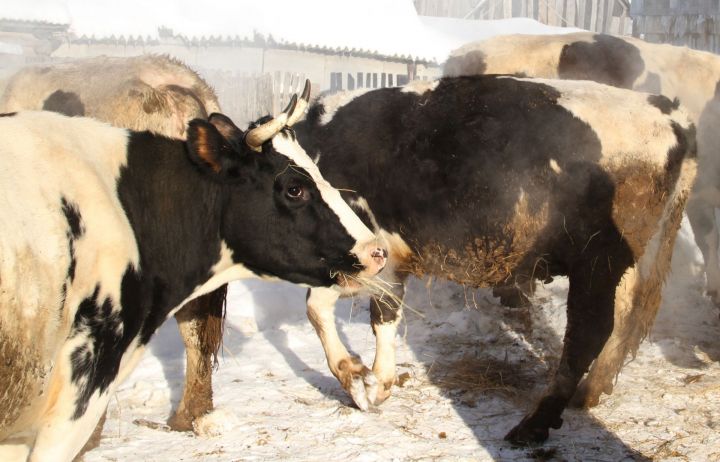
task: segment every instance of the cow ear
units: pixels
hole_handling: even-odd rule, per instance
[[[232,120],[223,114],[219,113],[213,113],[209,116],[208,120],[218,131],[222,136],[232,144],[241,143],[244,134],[233,122]]]
[[[196,119],[189,122],[187,133],[187,144],[188,154],[192,162],[199,166],[203,171],[217,175],[225,176],[235,168],[241,154],[235,149],[230,141],[224,137],[214,124],[201,119]]]

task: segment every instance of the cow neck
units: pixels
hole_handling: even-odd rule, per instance
[[[212,267],[220,257],[220,213],[225,196],[222,185],[207,178],[191,163],[187,155],[185,142],[178,140],[173,140],[146,132],[131,133],[128,148],[128,162],[118,181],[118,194],[134,232],[140,255],[140,267],[136,279],[144,294],[153,294],[141,302],[158,324],[197,287],[209,279]],[[150,329],[158,326],[144,326]]]

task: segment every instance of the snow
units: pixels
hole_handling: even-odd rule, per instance
[[[199,3],[191,0],[122,0],[35,0],[31,2],[7,0],[0,3],[0,18],[68,24],[72,33],[79,37],[159,39],[159,27],[171,29],[175,34],[192,39],[213,37],[251,39],[257,36],[272,39],[281,43],[373,52],[385,56],[401,56],[438,62],[444,61],[450,51],[469,41],[504,33],[548,34],[577,30],[544,25],[532,19],[522,18],[494,21],[481,21],[441,18],[418,17],[411,0],[365,0],[361,2],[350,0],[316,0],[303,2],[292,0],[231,0]]]
[[[569,410],[564,413],[565,424],[541,447],[513,449],[501,438],[525,413],[546,384],[548,369],[555,364],[561,348],[567,280],[561,278],[539,290],[533,309],[510,309],[500,306],[489,290],[472,290],[441,281],[412,280],[407,295],[406,320],[398,336],[398,372],[405,381],[384,404],[367,412],[358,411],[329,371],[318,339],[304,314],[304,289],[285,283],[246,281],[231,285],[223,357],[214,378],[216,411],[205,419],[201,436],[168,431],[163,425],[181,394],[184,354],[174,321],[168,321],[153,340],[144,360],[112,400],[100,447],[85,455],[85,461],[143,460],[230,461],[238,460],[365,461],[445,460],[514,461],[542,460],[597,461],[648,460],[720,460],[720,376],[717,311],[702,294],[703,279],[699,253],[684,222],[658,319],[649,340],[644,342],[636,359],[626,366],[613,392],[591,411]],[[340,335],[370,365],[374,351],[374,338],[369,327],[367,299],[344,300],[336,310]]]

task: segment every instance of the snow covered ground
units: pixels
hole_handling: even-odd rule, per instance
[[[522,417],[546,384],[548,369],[556,363],[561,346],[567,280],[559,279],[538,291],[535,309],[508,309],[500,306],[488,290],[471,290],[441,281],[413,280],[407,296],[406,322],[398,338],[398,364],[404,383],[385,404],[366,414],[350,406],[351,402],[327,368],[321,346],[304,314],[304,290],[289,284],[251,281],[231,285],[223,358],[214,378],[216,412],[207,418],[201,430],[206,436],[167,431],[163,424],[181,394],[184,351],[173,319],[165,323],[139,367],[112,400],[101,446],[84,456],[86,461],[224,461],[247,460],[361,461],[480,460],[512,461],[535,460],[604,461],[639,460],[674,461],[720,460],[720,322],[715,308],[701,293],[703,282],[697,250],[684,223],[661,311],[650,339],[644,343],[636,359],[626,366],[612,396],[604,397],[598,407],[590,411],[566,410],[562,429],[553,431],[544,447],[512,449],[502,437]],[[366,299],[346,300],[337,310],[339,331],[351,348],[371,364],[374,348]]]

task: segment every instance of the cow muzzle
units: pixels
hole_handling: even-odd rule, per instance
[[[359,266],[360,271],[353,275],[341,275],[338,279],[338,285],[346,289],[355,290],[360,288],[369,282],[374,276],[378,275],[387,264],[388,256],[388,252],[385,247],[378,245],[378,242],[374,240],[373,242],[358,246],[353,253],[355,254],[359,262]]]

